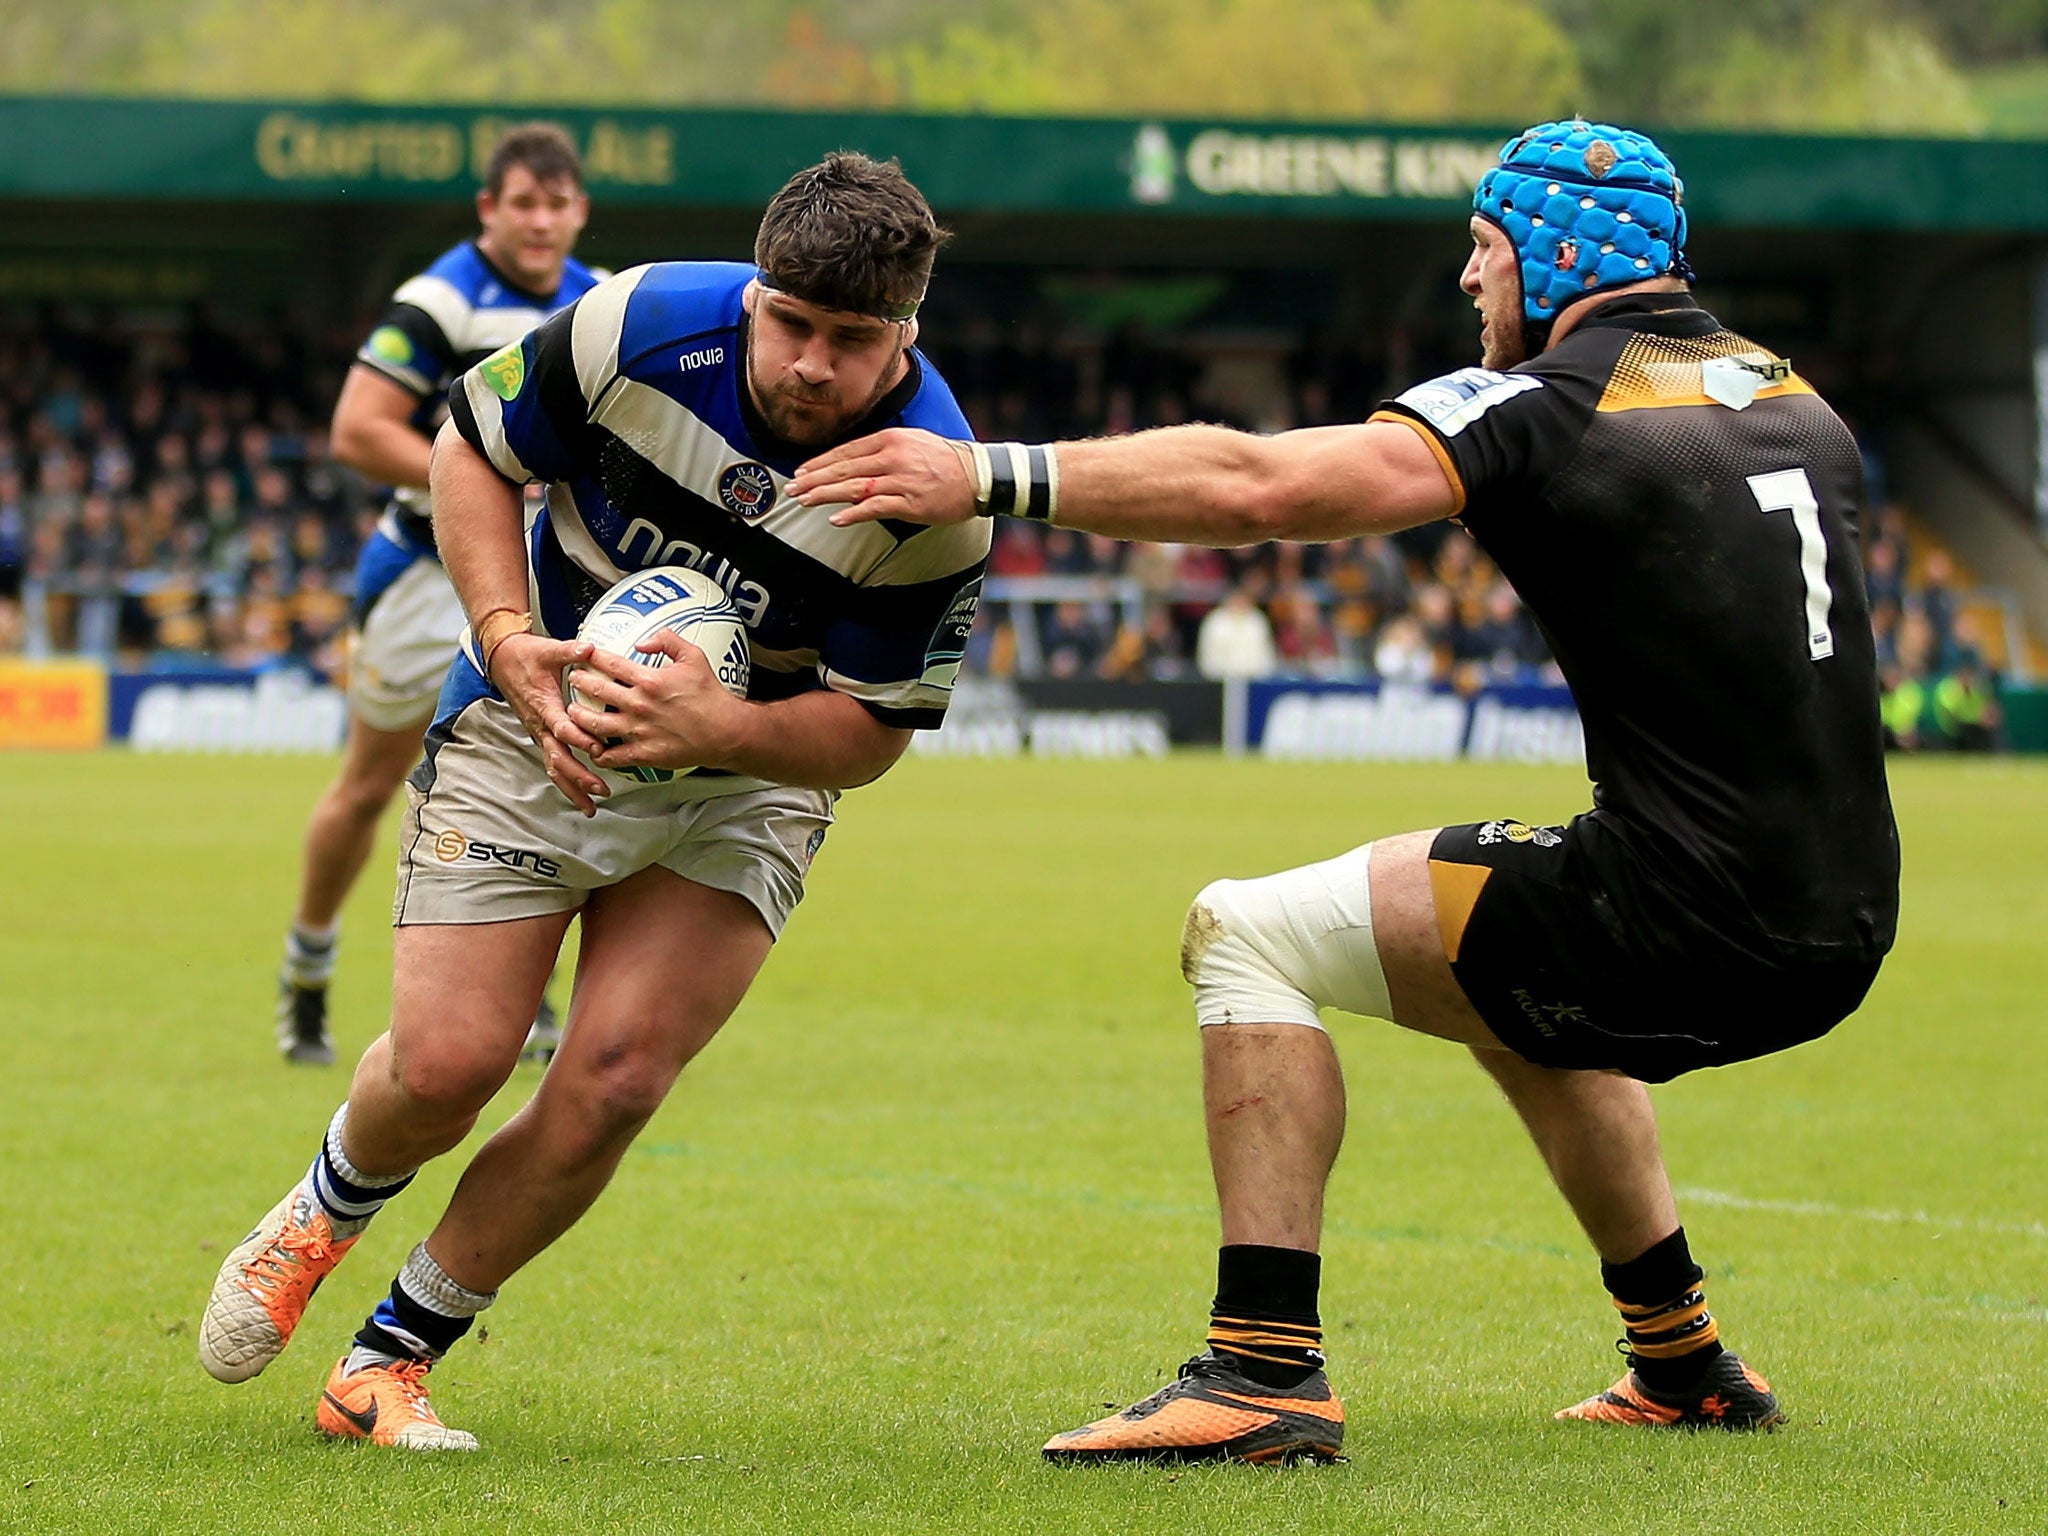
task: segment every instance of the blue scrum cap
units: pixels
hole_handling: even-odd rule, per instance
[[[1693,278],[1683,250],[1687,228],[1682,184],[1670,159],[1648,136],[1608,125],[1571,119],[1534,126],[1504,146],[1498,164],[1478,182],[1473,210],[1504,230],[1517,255],[1523,282],[1525,320],[1546,325],[1570,302],[1587,294],[1665,275]]]

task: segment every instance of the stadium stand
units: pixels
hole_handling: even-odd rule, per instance
[[[302,666],[326,675],[338,668],[356,552],[377,511],[374,490],[329,457],[324,423],[350,355],[351,332],[316,333],[277,317],[231,323],[202,311],[83,315],[47,308],[0,315],[0,655],[86,654],[130,666]],[[998,530],[985,607],[967,662],[977,675],[1136,680],[1256,673],[1448,683],[1468,692],[1489,683],[1557,681],[1556,669],[1510,588],[1462,531],[1442,524],[1387,538],[1230,551],[1124,543],[1009,521]],[[1246,408],[1204,394],[1222,359],[1196,342],[1151,339],[1134,326],[1079,338],[1028,323],[932,349],[984,435],[1031,440],[1211,418],[1271,429],[1361,417],[1386,388],[1383,373],[1361,356],[1320,342],[1295,347],[1265,371],[1276,386]],[[1986,747],[1998,740],[1998,677],[2030,657],[2008,605],[1976,588],[1947,551],[1895,503],[1874,511],[1865,554],[1894,735],[1900,746]]]
[[[325,672],[338,664],[338,637],[346,621],[354,555],[374,510],[368,490],[327,455],[325,421],[348,351],[280,325],[227,329],[203,313],[81,320],[47,311],[0,325],[0,653],[80,653],[125,663],[267,665],[291,659]]]

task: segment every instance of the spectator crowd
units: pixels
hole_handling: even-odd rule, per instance
[[[0,653],[80,652],[130,665],[260,667],[292,660],[326,672],[339,664],[356,552],[376,513],[375,497],[327,454],[325,423],[341,369],[281,328],[232,333],[195,314],[176,323],[68,325],[51,320],[0,325]]]
[[[0,316],[0,654],[80,652],[129,666],[339,667],[357,550],[381,507],[378,492],[330,458],[324,426],[353,342],[276,323],[234,329],[199,313],[157,322],[71,319],[50,314]],[[1462,529],[1444,524],[1319,546],[1269,545],[1234,551],[1117,541],[1007,520],[998,526],[984,608],[967,659],[972,673],[1136,680],[1288,674],[1476,687],[1559,680],[1554,662],[1509,585]],[[1156,345],[1128,327],[1089,347],[1060,343],[1031,326],[969,329],[935,356],[984,436],[1027,440],[1104,433],[1205,418],[1265,430],[1364,418],[1385,389],[1384,371],[1343,350],[1301,350],[1274,374],[1280,385],[1254,415],[1203,398],[1206,358],[1192,347]],[[2000,730],[1996,688],[1943,552],[1925,553],[1912,580],[1904,513],[1888,505],[1874,513],[1863,544],[1891,739],[1899,748],[1991,746]]]
[[[1881,506],[1871,520],[1864,539],[1865,575],[1880,668],[1881,710],[1887,745],[1896,750],[1939,749],[1982,752],[1999,746],[2002,723],[1996,677],[1983,658],[1982,613],[1966,608],[1956,588],[1953,562],[1944,549],[1930,549],[1919,563],[1917,580],[1907,579],[1913,567],[1904,512],[1895,505]]]

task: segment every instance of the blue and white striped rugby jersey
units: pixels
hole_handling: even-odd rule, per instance
[[[607,274],[569,258],[555,292],[541,295],[521,288],[488,260],[473,239],[450,249],[396,290],[384,315],[355,358],[420,399],[412,423],[430,437],[450,383],[466,369],[518,338],[584,294]],[[420,514],[427,512],[427,491],[408,487],[393,493],[401,506]]]
[[[972,625],[990,544],[989,520],[932,528],[884,522],[834,528],[827,508],[806,508],[785,495],[786,481],[816,451],[775,440],[755,409],[746,388],[743,290],[757,269],[747,264],[670,262],[635,268],[609,279],[523,339],[465,373],[450,392],[451,417],[466,440],[514,483],[548,482],[546,504],[528,536],[529,572],[537,626],[552,637],[571,637],[597,596],[631,571],[674,563],[700,570],[725,587],[748,626],[752,655],[751,699],[775,699],[825,686],[849,695],[888,725],[930,729],[941,723]],[[921,427],[958,440],[973,435],[945,383],[914,350],[905,376],[844,439],[895,426]]]

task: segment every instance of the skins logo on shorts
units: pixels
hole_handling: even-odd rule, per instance
[[[1500,843],[1527,844],[1547,848],[1558,846],[1563,840],[1560,828],[1534,826],[1518,821],[1489,821],[1481,825],[1476,836],[1477,843],[1483,847]]]
[[[772,475],[764,465],[751,461],[742,461],[725,469],[718,480],[717,493],[722,504],[737,516],[750,521],[761,517],[774,505],[776,493]]]
[[[544,879],[557,879],[562,871],[559,861],[528,850],[503,847],[487,842],[471,839],[457,829],[449,828],[435,835],[433,846],[435,857],[443,863],[466,861],[494,864],[522,870],[530,870]]]
[[[385,325],[374,330],[368,339],[367,349],[371,355],[380,360],[398,366],[409,366],[415,359],[414,345],[404,331],[397,326]]]
[[[485,383],[502,400],[510,402],[517,396],[524,382],[524,361],[520,343],[514,341],[478,365],[478,370]]]
[[[828,828],[821,827],[814,830],[809,836],[805,845],[805,862],[807,866],[813,861],[820,850],[826,838]]]

